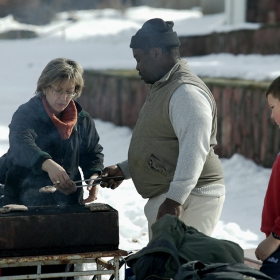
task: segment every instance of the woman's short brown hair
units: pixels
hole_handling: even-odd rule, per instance
[[[58,83],[65,79],[75,82],[75,90],[76,94],[75,98],[77,98],[81,95],[82,89],[84,85],[84,81],[82,76],[83,74],[83,69],[80,64],[73,60],[68,59],[64,58],[57,58],[50,61],[43,70],[37,82],[37,88],[35,94],[38,95],[42,95],[43,89],[49,86],[54,83],[58,82]]]

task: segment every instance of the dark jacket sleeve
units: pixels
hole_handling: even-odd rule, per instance
[[[4,184],[5,183],[6,173],[8,168],[7,165],[7,153],[3,155],[0,158],[0,184]]]
[[[93,173],[101,174],[104,167],[103,163],[104,157],[102,152],[103,148],[99,143],[99,136],[96,130],[95,124],[92,118],[87,114],[86,114],[83,120],[83,123],[80,131],[80,135],[82,139],[81,144],[80,151],[80,166],[83,172],[85,178],[89,178]]]
[[[27,168],[31,168],[35,174],[42,173],[41,164],[47,159],[52,158],[49,154],[41,150],[36,144],[37,135],[35,131],[37,120],[36,116],[37,112],[35,106],[31,106],[31,102],[21,105],[18,109],[14,114],[11,122],[9,126],[10,131],[9,136],[9,143],[10,145],[9,154],[12,158],[13,163]]]

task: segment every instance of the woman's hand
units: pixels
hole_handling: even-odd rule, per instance
[[[70,178],[62,166],[61,166],[52,160],[50,159],[45,160],[42,165],[42,170],[46,171],[48,174],[50,179],[58,190],[63,193],[67,195],[71,194],[77,190],[77,188],[75,184]]]
[[[255,252],[256,257],[257,259],[262,261],[266,260],[269,256],[277,250],[280,245],[280,240],[275,239],[272,235],[271,233],[268,237],[259,244]]]
[[[89,195],[88,198],[87,198],[83,200],[83,204],[92,202],[93,201],[97,199],[98,189],[99,191],[99,185],[91,186],[90,185],[94,180],[95,179],[99,176],[97,173],[94,174],[89,178],[93,180],[91,181],[89,181],[87,189],[89,191]]]

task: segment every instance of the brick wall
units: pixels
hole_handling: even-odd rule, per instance
[[[267,167],[271,167],[279,149],[279,129],[270,118],[270,111],[264,93],[270,83],[239,80],[217,79],[204,78],[203,80],[211,90],[216,100],[218,112],[218,131],[217,136],[218,144],[215,150],[220,157],[230,158],[234,153],[239,153],[261,165]],[[140,80],[136,71],[125,71],[118,70],[114,71],[85,71],[85,88],[82,95],[78,101],[83,107],[94,118],[112,122],[119,126],[126,126],[133,128],[137,120],[139,112],[146,98],[147,91],[147,87],[144,82]]]

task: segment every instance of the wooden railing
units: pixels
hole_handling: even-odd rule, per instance
[[[236,30],[228,32],[210,33],[212,34],[197,36],[190,36],[180,37],[181,44],[180,49],[180,53],[182,57],[201,56],[216,53],[248,54],[264,54],[262,55],[276,54],[280,53],[279,43],[280,37],[280,23],[276,24],[267,24],[257,29],[249,30],[250,29]]]

